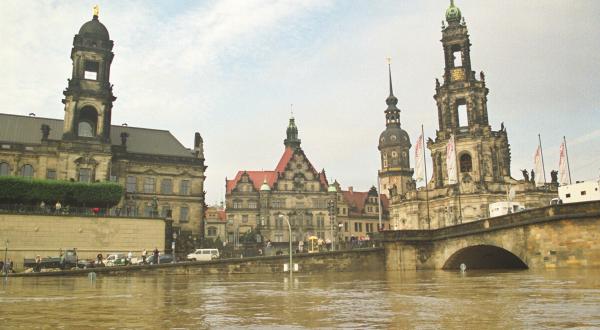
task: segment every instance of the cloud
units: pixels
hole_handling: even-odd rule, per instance
[[[384,126],[385,99],[388,92],[386,57],[391,55],[395,93],[399,100],[402,125],[414,142],[423,123],[426,136],[436,136],[437,110],[433,99],[434,79],[443,73],[440,25],[447,3],[436,1],[286,1],[264,0],[188,2],[149,2],[140,0],[124,2],[100,1],[100,17],[115,42],[111,79],[117,96],[112,123],[171,130],[186,145],[191,146],[194,131],[201,132],[205,140],[208,202],[222,199],[225,175],[231,177],[240,169],[273,169],[281,154],[291,102],[294,106],[303,147],[315,167],[327,169],[328,177],[366,191],[375,182],[380,160],[376,141]],[[471,56],[474,70],[486,72],[489,117],[494,130],[504,121],[511,145],[513,173],[531,165],[538,133],[542,135],[546,164],[558,164],[558,146],[563,135],[580,137],[568,141],[574,176],[589,177],[596,173],[589,150],[598,150],[600,143],[597,131],[600,76],[600,22],[596,19],[600,4],[594,0],[527,2],[517,0],[489,1],[461,0],[459,5],[466,18],[471,38]],[[0,57],[4,61],[0,69],[0,106],[3,112],[25,114],[33,111],[39,116],[62,118],[61,94],[71,73],[70,52],[73,35],[91,15],[91,5],[76,1],[1,1],[0,6]]]

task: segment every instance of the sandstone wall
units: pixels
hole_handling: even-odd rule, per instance
[[[22,269],[23,258],[33,258],[37,255],[44,256],[59,256],[59,250],[77,248],[80,259],[94,258],[99,252],[104,255],[117,252],[127,253],[130,251],[139,256],[143,249],[153,250],[156,246],[162,252],[165,245],[165,223],[163,219],[68,216],[0,214],[0,247],[2,251],[0,259],[4,259],[5,242],[9,239],[7,257],[13,260],[16,269]]]

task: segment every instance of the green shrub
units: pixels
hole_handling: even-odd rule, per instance
[[[115,183],[108,182],[96,183],[88,183],[53,180],[33,179],[18,177],[5,176],[0,178],[0,203],[7,204],[23,204],[36,205],[43,201],[48,204],[60,201],[64,205],[94,207],[111,207],[117,205],[123,194],[123,187]]]

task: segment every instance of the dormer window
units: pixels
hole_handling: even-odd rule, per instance
[[[84,78],[84,79],[93,80],[97,80],[98,78],[99,66],[99,62],[93,61],[85,61]]]

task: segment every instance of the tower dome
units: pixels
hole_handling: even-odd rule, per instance
[[[450,0],[450,5],[446,11],[446,19],[448,23],[453,22],[459,22],[461,18],[461,13],[460,9],[456,6],[454,4],[454,0]]]
[[[94,15],[92,19],[82,25],[80,29],[78,34],[83,37],[93,39],[106,40],[110,40],[109,33],[107,29],[99,20],[97,15]]]
[[[267,182],[266,178],[265,178],[260,188],[260,191],[269,191],[271,190],[270,187]]]

